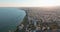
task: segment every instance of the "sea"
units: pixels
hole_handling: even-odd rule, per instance
[[[10,30],[15,30],[18,25],[22,22],[26,14],[25,11],[17,8],[7,7],[0,7],[0,32],[8,32]]]

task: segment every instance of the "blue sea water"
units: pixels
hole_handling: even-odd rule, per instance
[[[6,8],[0,8],[0,32],[8,32],[8,30],[15,30],[18,24],[19,25],[22,21],[23,19],[26,14],[24,10],[20,10],[17,8],[8,8],[4,7]]]

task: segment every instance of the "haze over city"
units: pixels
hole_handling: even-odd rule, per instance
[[[60,0],[0,0],[0,7],[47,7],[56,6],[60,6]]]
[[[60,32],[60,0],[0,0],[0,32]]]

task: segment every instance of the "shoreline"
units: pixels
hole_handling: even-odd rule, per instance
[[[22,23],[25,27],[27,20],[27,16],[25,16],[24,19],[23,19],[21,24],[17,26],[16,30],[14,31],[17,32],[19,28],[18,28]]]

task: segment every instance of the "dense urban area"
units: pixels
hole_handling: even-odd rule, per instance
[[[60,8],[58,7],[52,7],[48,8],[38,7],[28,7],[30,8],[26,7],[24,8],[23,6],[22,8],[18,8],[25,11],[26,13],[26,14],[25,18],[24,18],[22,23],[18,26],[16,31],[14,32],[60,32]]]

